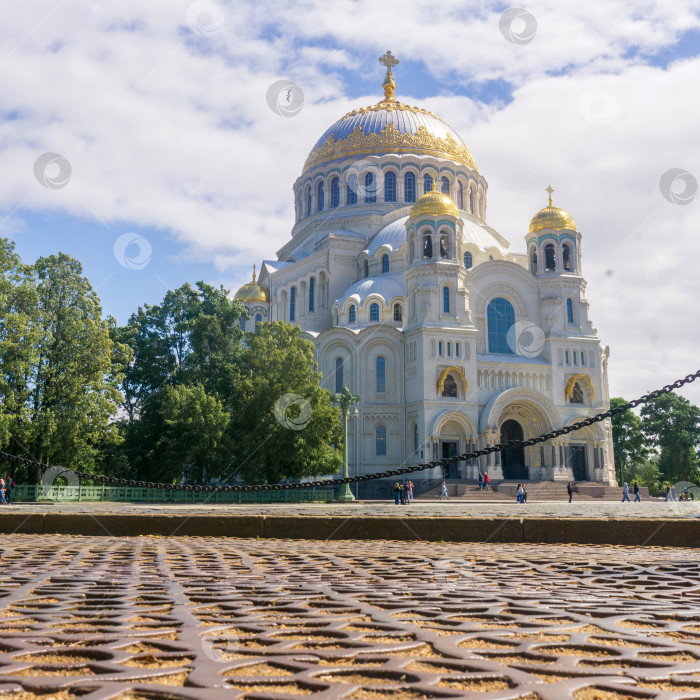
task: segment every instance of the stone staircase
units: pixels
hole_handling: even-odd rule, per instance
[[[446,480],[448,494],[451,500],[471,502],[496,501],[508,502],[516,500],[517,481],[510,481],[492,482],[488,490],[479,490],[477,483],[457,480]],[[576,482],[574,486],[574,501],[589,501],[593,502],[610,501],[620,501],[622,497],[622,488],[605,486],[595,482]],[[568,501],[567,484],[563,482],[543,481],[545,482],[526,482],[526,488],[528,495],[528,502],[535,502]],[[418,496],[418,500],[438,500],[440,493],[440,485]],[[648,488],[640,487],[641,497],[644,501],[649,500]],[[633,499],[632,492],[629,498]]]

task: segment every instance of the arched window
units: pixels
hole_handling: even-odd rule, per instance
[[[430,192],[432,190],[433,180],[432,176],[428,174],[424,174],[424,193]]]
[[[450,185],[449,180],[445,175],[441,179],[441,193],[449,196]]]
[[[469,201],[470,207],[469,211],[471,212],[469,213],[475,214],[475,205],[474,190],[470,188]]]
[[[433,255],[432,236],[428,233],[423,234],[423,258],[428,259],[432,259]]]
[[[404,198],[406,202],[415,202],[416,198],[416,181],[415,174],[411,172],[407,172],[404,177]]]
[[[438,344],[438,355],[441,356],[443,355],[443,341],[439,341]]]
[[[418,452],[419,442],[419,437],[418,428],[417,424],[414,424],[414,451]]]
[[[581,365],[585,366],[586,364],[585,355],[583,351],[581,351],[580,354],[581,361]]]
[[[309,312],[314,312],[315,308],[315,278],[311,277],[309,281],[309,294],[308,298],[309,302]]]
[[[373,172],[368,172],[365,174],[364,181],[365,194],[364,199],[365,203],[373,203],[377,201],[376,194],[376,186],[375,177]]]
[[[401,304],[397,303],[395,303],[393,309],[393,317],[395,322],[401,322],[402,320],[402,309]]]
[[[386,254],[382,256],[382,257],[381,265],[382,273],[388,273],[389,271],[389,256],[390,255]]]
[[[470,269],[473,265],[473,260],[471,252],[465,252],[464,255],[464,265],[466,269]]]
[[[575,404],[583,404],[584,401],[583,392],[578,382],[576,382],[572,389],[572,393],[570,399],[570,403]]]
[[[555,254],[555,249],[554,245],[550,243],[545,246],[545,271],[555,271],[556,267]]]
[[[573,303],[571,298],[567,298],[566,302],[567,314],[567,321],[570,325],[574,323],[573,308]]]
[[[340,200],[340,194],[339,177],[334,177],[331,182],[331,208],[335,208],[339,206]]]
[[[450,313],[450,295],[448,286],[443,286],[443,313]]]
[[[382,356],[378,356],[376,360],[376,389],[377,393],[385,393],[386,389],[385,362],[385,358]]]
[[[445,379],[443,386],[442,397],[457,397],[457,386],[456,382],[454,378],[451,374],[448,374]]]
[[[347,182],[346,195],[346,200],[348,205],[353,205],[357,203],[357,177],[354,173],[348,176]]]
[[[388,171],[384,177],[384,198],[385,202],[397,202],[396,185],[396,174],[392,171]]]
[[[443,234],[440,237],[440,258],[449,258],[448,243],[448,239],[447,235]]]
[[[324,184],[321,180],[317,186],[317,207],[318,211],[322,211],[324,207]]]
[[[255,322],[257,328],[257,324],[258,324],[262,322],[262,317],[259,313],[255,315]]]
[[[507,299],[500,297],[496,297],[489,302],[487,309],[488,344],[489,352],[493,353],[514,354],[508,342],[508,332],[515,322],[515,316],[513,306]]]
[[[570,365],[570,355],[569,350],[566,350],[565,353],[565,361],[566,365]]]
[[[290,300],[289,317],[290,321],[295,321],[296,296],[296,287],[292,287],[290,293]]]
[[[244,332],[246,332],[246,318],[242,316],[241,315],[240,322],[241,330]]]
[[[312,198],[311,193],[311,189],[310,184],[307,188],[306,193],[306,214],[309,215],[311,214]]]
[[[457,342],[455,344],[455,356],[459,358],[460,356],[460,344],[461,343]]]
[[[369,314],[369,320],[372,322],[379,322],[379,303],[374,302],[370,305]]]
[[[356,321],[356,309],[355,305],[350,305],[349,310],[349,323],[355,323]]]
[[[386,429],[384,425],[380,425],[376,427],[375,440],[375,452],[377,456],[386,456]]]
[[[531,248],[530,263],[530,267],[532,274],[537,274],[537,256],[536,249],[534,246]]]
[[[563,256],[563,268],[566,272],[571,270],[571,249],[569,245],[565,243],[562,248]]]
[[[458,182],[457,187],[457,203],[458,209],[463,210],[464,208],[464,197],[463,186],[461,182]]]
[[[344,385],[343,375],[344,373],[344,362],[342,358],[338,357],[335,362],[335,393],[341,393]]]
[[[363,265],[363,277],[366,278],[369,276],[369,265],[367,260],[364,260]]]
[[[451,341],[448,341],[447,344],[447,356],[450,357],[451,357],[452,345]]]

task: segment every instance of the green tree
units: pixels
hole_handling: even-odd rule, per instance
[[[659,449],[659,467],[663,478],[672,482],[685,481],[696,482],[700,481],[700,474],[698,470],[698,449],[700,445],[700,408],[679,394],[672,392],[660,396],[646,403],[641,411],[644,432],[651,444]]]
[[[661,474],[658,462],[658,455],[632,467],[632,473],[628,479],[630,483],[635,480],[638,480],[640,484],[649,488],[650,495],[658,495],[661,491]]]
[[[29,454],[42,463],[63,463],[69,466],[78,465],[92,468],[98,458],[98,447],[106,441],[119,439],[111,419],[121,397],[117,387],[120,380],[119,363],[115,363],[115,348],[109,334],[110,322],[102,319],[99,299],[87,279],[83,277],[81,263],[62,253],[38,259],[33,267],[36,278],[37,305],[34,318],[36,346],[27,378],[29,388],[26,411],[16,423],[17,433]]]
[[[230,433],[234,459],[233,473],[250,483],[272,483],[284,479],[336,473],[343,464],[340,448],[342,437],[339,409],[331,404],[330,393],[320,386],[320,377],[314,357],[314,346],[310,341],[303,339],[299,328],[283,322],[259,324],[256,334],[247,334],[245,347],[239,362],[234,388],[227,401],[232,417]],[[294,400],[291,394],[301,397]]]
[[[634,467],[644,462],[648,454],[645,435],[642,429],[642,420],[629,408],[624,411],[615,414],[611,417],[614,449],[614,458],[617,478],[619,482],[628,481]],[[619,397],[610,399],[610,408],[616,408],[627,403],[626,399]]]

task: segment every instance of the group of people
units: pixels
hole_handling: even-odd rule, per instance
[[[0,504],[12,504],[11,495],[12,489],[16,486],[11,476],[7,476],[6,479],[0,478]]]
[[[478,478],[479,490],[488,490],[490,482],[490,478],[487,472],[483,474],[479,470]]]
[[[413,491],[414,485],[412,481],[408,481],[404,482],[396,482],[394,488],[395,505],[405,505],[411,503],[413,500]]]
[[[638,481],[635,481],[633,485],[634,502],[641,502],[641,498],[639,486]],[[622,502],[630,502],[629,490],[629,486],[627,482],[624,482],[623,487],[623,493]],[[666,500],[668,500],[668,490]]]
[[[527,492],[524,483],[519,483],[516,490],[516,503],[525,503],[527,499]]]

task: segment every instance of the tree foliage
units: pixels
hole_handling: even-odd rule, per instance
[[[629,408],[624,411],[614,414],[611,419],[612,425],[615,467],[617,477],[620,482],[628,480],[634,468],[645,460],[648,454],[645,435],[642,430],[641,419]],[[627,400],[620,397],[610,399],[610,408],[616,408],[627,403]]]

